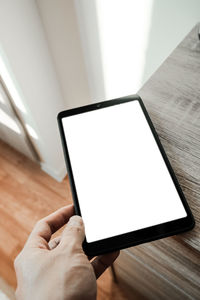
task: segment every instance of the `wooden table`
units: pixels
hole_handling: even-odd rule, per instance
[[[120,256],[115,265],[117,276],[119,283],[127,285],[132,289],[132,299],[200,299],[200,42],[198,39],[198,23],[194,28],[154,74],[138,93],[141,96],[148,111],[172,166],[176,174],[196,221],[196,225],[194,229],[186,233],[130,248],[122,251]]]

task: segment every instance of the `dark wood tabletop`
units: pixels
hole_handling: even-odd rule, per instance
[[[198,24],[191,32],[166,60],[139,92],[146,106],[169,159],[180,183],[189,205],[194,215],[196,221],[196,225],[194,230],[179,237],[189,244],[200,252],[200,42],[198,39]]]
[[[117,275],[120,281],[131,286],[135,294],[135,299],[200,299],[200,42],[198,38],[198,29],[200,25],[198,23],[180,44],[146,83],[138,93],[141,96],[151,118],[180,184],[196,221],[196,225],[193,230],[176,236],[134,247],[122,251],[121,256],[116,264]]]

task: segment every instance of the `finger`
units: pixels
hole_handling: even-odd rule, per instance
[[[58,246],[60,242],[61,236],[59,236],[51,240],[50,241],[48,244],[49,245],[49,249],[52,250]]]
[[[82,243],[85,237],[85,233],[84,226],[82,219],[80,216],[72,216],[64,229],[61,237],[60,246],[63,247],[63,246],[66,247],[66,246],[70,248],[70,247],[75,248],[78,250],[82,249]]]
[[[111,253],[110,253],[103,255],[97,256],[91,263],[94,269],[95,274],[97,279],[116,259],[119,255],[119,251]]]
[[[35,226],[28,239],[27,244],[30,244],[36,246],[42,246],[43,243],[46,247],[46,245],[49,241],[51,237],[51,235],[59,229],[68,222],[69,218],[74,214],[74,209],[73,205],[69,205],[59,209],[53,213],[42,219],[37,222]]]

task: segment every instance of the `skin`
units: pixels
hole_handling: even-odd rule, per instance
[[[82,243],[85,237],[84,225],[81,217],[74,216],[74,209],[73,204],[60,209],[37,222],[26,243],[23,249],[16,259],[14,263],[17,279],[16,300],[63,300],[74,299],[72,300],[96,299],[97,289],[96,279],[112,264],[119,254],[119,252],[99,256],[90,260],[83,251],[82,247]],[[66,224],[61,236],[50,241],[52,234],[65,225]]]

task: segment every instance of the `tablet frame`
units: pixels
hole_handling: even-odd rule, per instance
[[[187,216],[183,218],[141,229],[109,238],[89,243],[85,239],[83,243],[83,249],[87,255],[93,256],[118,250],[163,238],[181,233],[191,229],[195,226],[195,221],[191,211],[180,186],[173,170],[158,136],[151,120],[141,99],[138,95],[133,95],[106,101],[100,102],[60,112],[57,117],[59,129],[61,137],[65,160],[74,203],[75,211],[76,214],[81,216],[81,212],[77,195],[75,183],[66,140],[62,123],[62,119],[66,117],[108,107],[114,105],[118,105],[132,101],[139,101],[141,107],[147,122],[149,126],[166,165],[187,214]]]

